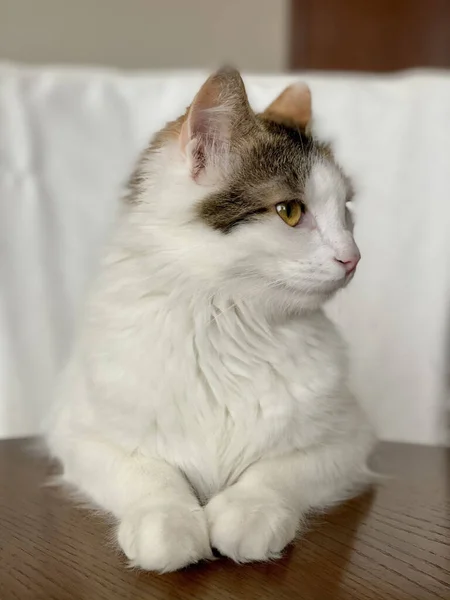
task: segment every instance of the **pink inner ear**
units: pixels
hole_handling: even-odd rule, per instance
[[[216,167],[224,167],[224,160],[228,152],[234,117],[233,109],[218,104],[220,94],[217,89],[201,89],[190,108],[186,119],[182,127],[180,135],[180,143],[183,153],[190,158],[193,178],[197,180],[202,171],[210,164]]]
[[[197,181],[199,177],[208,165],[225,168],[230,139],[230,123],[219,108],[217,111],[201,109],[197,106],[193,106],[190,111],[188,117],[182,127],[179,140],[182,152],[190,160],[193,179]]]
[[[188,141],[192,139],[204,138],[207,140],[213,137],[220,135],[222,129],[228,125],[225,106],[228,101],[225,84],[221,77],[213,75],[202,86],[189,109],[186,121]]]
[[[182,151],[192,162],[192,172],[194,179],[198,178],[201,172],[213,167],[210,172],[215,176],[228,169],[229,163],[230,147],[232,140],[244,135],[248,130],[254,116],[249,106],[244,85],[238,72],[230,69],[223,69],[213,75],[204,83],[189,109],[180,134],[180,144]]]
[[[180,147],[182,152],[185,157],[187,153],[186,148],[189,141],[189,137],[188,124],[187,119],[186,119],[183,124],[180,133],[179,139]]]

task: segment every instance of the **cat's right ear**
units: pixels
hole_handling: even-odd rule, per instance
[[[294,123],[303,130],[308,130],[310,126],[312,117],[311,94],[309,87],[304,82],[297,82],[287,87],[266,109],[263,113],[263,116],[277,122],[283,123],[289,121]]]
[[[250,109],[244,84],[238,71],[234,69],[224,68],[208,78],[199,91],[189,109],[180,134],[180,142],[181,148],[189,164],[193,179],[199,183],[211,183],[225,176],[233,167],[233,148],[241,136],[246,135],[254,122],[254,115]]]

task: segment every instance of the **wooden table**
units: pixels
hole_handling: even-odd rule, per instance
[[[60,491],[42,485],[51,469],[46,461],[29,453],[25,441],[0,441],[0,600],[229,600],[240,599],[263,600],[343,600],[450,600],[450,450],[391,444],[381,447],[375,459],[375,467],[395,476],[375,491],[313,521],[309,532],[276,563],[238,566],[224,559],[198,565],[181,572],[163,576],[126,569],[123,559],[113,550],[108,527],[102,519],[75,507]]]

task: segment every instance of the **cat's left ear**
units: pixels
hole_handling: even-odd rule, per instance
[[[301,129],[306,130],[309,128],[312,116],[311,95],[309,87],[305,83],[299,82],[289,86],[275,99],[263,113],[263,116],[277,122],[292,122],[299,126]]]
[[[233,167],[233,158],[237,154],[232,152],[241,139],[249,133],[255,122],[255,117],[249,105],[243,81],[238,71],[230,68],[223,68],[208,78],[195,97],[189,109],[180,134],[180,146],[190,165],[192,177],[199,183],[214,181],[228,173]]]

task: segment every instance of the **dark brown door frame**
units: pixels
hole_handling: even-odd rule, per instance
[[[290,19],[290,68],[294,70],[314,69],[386,72],[401,69],[421,67],[450,67],[450,0],[291,0]]]

